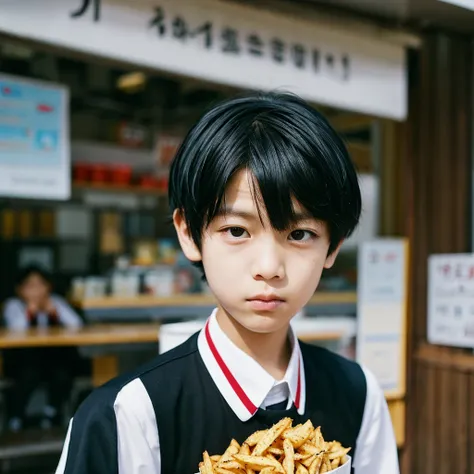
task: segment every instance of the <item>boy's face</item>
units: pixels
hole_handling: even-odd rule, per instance
[[[186,224],[179,213],[175,213],[175,224],[184,253],[192,261],[202,260],[207,281],[219,304],[219,310],[224,311],[238,323],[252,332],[267,333],[277,331],[287,326],[292,317],[308,302],[318,285],[323,269],[333,266],[338,250],[329,255],[330,235],[326,224],[306,215],[298,203],[294,203],[295,211],[302,213],[301,220],[288,230],[281,232],[275,231],[271,226],[263,205],[260,210],[261,222],[249,183],[251,176],[245,171],[240,171],[230,182],[225,195],[225,210],[215,218],[203,233],[201,251],[197,248],[187,232]]]
[[[33,272],[18,288],[18,293],[21,298],[28,303],[34,304],[38,304],[44,302],[48,298],[50,290],[49,284],[39,275]]]

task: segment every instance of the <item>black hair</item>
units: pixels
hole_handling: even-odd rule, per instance
[[[52,285],[52,276],[47,270],[40,266],[35,264],[32,264],[27,266],[20,269],[16,277],[15,283],[17,287],[23,285],[28,278],[33,275],[37,275],[41,277],[47,285]]]
[[[361,210],[361,195],[356,171],[342,140],[322,115],[297,96],[285,93],[259,93],[231,99],[217,105],[204,114],[186,136],[171,165],[169,184],[169,196],[171,211],[178,209],[182,211],[195,244],[201,249],[202,233],[216,215],[222,205],[227,185],[236,172],[247,168],[254,180],[254,194],[258,210],[261,205],[258,198],[263,202],[272,226],[277,230],[285,230],[295,221],[295,215],[292,202],[293,196],[314,218],[327,222],[330,234],[330,253],[335,250],[342,239],[349,237],[359,222]]]

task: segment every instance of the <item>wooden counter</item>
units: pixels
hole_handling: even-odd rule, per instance
[[[156,323],[144,323],[142,324],[92,324],[77,330],[62,328],[36,329],[30,329],[26,331],[13,331],[5,329],[0,329],[0,350],[4,349],[42,347],[87,346],[107,346],[123,344],[131,345],[136,344],[156,344],[158,349],[159,333],[160,324]],[[93,380],[94,386],[99,386],[119,374],[118,357],[109,352],[105,355],[92,355]],[[306,334],[300,339],[307,341],[325,341],[339,339],[343,334],[338,331],[320,331]]]
[[[83,346],[125,344],[158,343],[160,324],[156,323],[145,323],[141,324],[92,324],[77,330],[63,328],[31,329],[24,331],[13,331],[5,329],[0,329],[0,349],[40,347]],[[345,334],[341,331],[316,331],[297,336],[304,341],[330,341],[339,339]]]
[[[46,330],[36,329],[30,329],[26,331],[13,331],[5,329],[0,329],[0,349],[5,349],[26,347],[79,346],[123,344],[158,343],[158,334],[160,325],[157,323],[148,323],[146,324],[105,324],[89,325],[77,330],[73,330],[60,327],[50,328]]]
[[[31,329],[24,331],[13,331],[5,329],[0,329],[0,349],[43,347],[88,346],[107,346],[121,344],[143,344],[154,343],[158,344],[159,324],[155,323],[146,324],[111,324],[89,325],[77,330],[63,328]],[[92,355],[92,376],[94,386],[99,386],[119,374],[118,355]]]

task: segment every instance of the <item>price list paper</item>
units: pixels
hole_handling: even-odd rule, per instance
[[[374,241],[364,242],[359,249],[359,262],[357,318],[358,322],[357,341],[357,360],[374,373],[379,383],[387,395],[402,396],[405,391],[405,364],[406,316],[408,245],[405,239],[379,239]]]
[[[428,342],[432,344],[474,348],[474,254],[446,254],[444,255],[433,255],[429,257],[428,266]]]

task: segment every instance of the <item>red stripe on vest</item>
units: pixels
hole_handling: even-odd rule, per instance
[[[301,393],[301,356],[298,361],[298,378],[295,399],[294,403],[296,408],[299,409],[300,405]]]
[[[205,336],[210,349],[216,361],[227,380],[236,394],[247,409],[252,415],[257,411],[257,407],[250,400],[227,366],[217,350],[212,340],[209,329],[209,320],[205,327]],[[301,397],[301,357],[298,358],[298,376],[296,393],[294,402],[296,409],[300,409]]]
[[[209,329],[209,322],[206,323],[205,330],[205,334],[207,342],[212,353],[216,361],[224,375],[234,391],[248,411],[253,415],[257,411],[257,407],[253,404],[244,391],[240,385],[232,374],[220,355],[215,346],[212,340]]]

